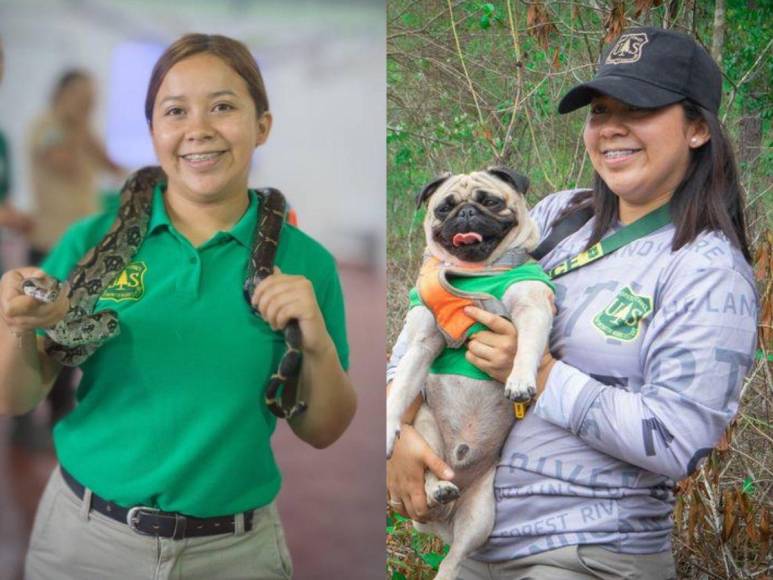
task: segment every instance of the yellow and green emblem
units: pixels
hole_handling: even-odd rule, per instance
[[[141,299],[144,293],[144,275],[147,270],[147,265],[143,262],[131,262],[126,267],[103,293],[100,298],[102,300],[112,300],[118,302],[129,300],[135,301]]]
[[[652,312],[652,301],[650,297],[637,295],[628,287],[624,287],[609,305],[593,319],[593,324],[603,333],[609,337],[624,341],[631,341],[637,338],[640,331],[640,322]]]

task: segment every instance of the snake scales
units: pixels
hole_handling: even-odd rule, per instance
[[[66,366],[80,366],[107,340],[121,332],[116,311],[106,310],[94,313],[94,308],[101,294],[122,272],[137,252],[145,236],[150,218],[154,186],[167,178],[160,167],[146,167],[138,171],[128,179],[120,194],[120,203],[116,219],[103,239],[80,260],[68,278],[67,286],[50,277],[25,279],[21,287],[26,294],[45,302],[54,302],[61,290],[68,287],[69,309],[63,319],[53,327],[45,329],[45,349],[49,356]],[[285,197],[276,189],[267,188],[258,191],[261,197],[261,210],[243,288],[248,304],[258,283],[272,273],[280,233],[286,211]],[[287,350],[266,387],[265,402],[275,416],[290,419],[306,410],[306,404],[299,400],[298,382],[302,357],[302,335],[297,320],[291,320],[283,331]]]

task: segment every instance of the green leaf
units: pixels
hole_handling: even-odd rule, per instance
[[[406,12],[408,13],[403,14],[400,19],[403,25],[410,27],[416,27],[422,22],[418,15],[410,12]]]
[[[766,357],[765,356],[761,349],[756,350],[756,360],[764,360],[762,359]],[[773,352],[771,352],[767,354],[767,360],[773,362]]]
[[[446,554],[436,553],[423,553],[419,554],[420,558],[434,570],[438,569],[440,564],[444,558]]]
[[[398,571],[394,571],[392,575],[391,580],[407,580],[405,575]]]
[[[399,125],[394,128],[387,128],[387,143],[394,142],[400,140],[405,140],[406,134],[401,130],[403,126]]]
[[[448,553],[448,545],[443,546],[443,552],[429,552],[425,554],[419,554],[419,558],[420,558],[429,566],[434,570],[437,570],[441,563]]]
[[[395,159],[395,165],[405,165],[411,162],[412,158],[412,153],[410,149],[406,147],[402,147],[397,153]]]
[[[486,14],[485,14],[481,16],[480,23],[481,28],[486,29],[490,28],[490,16]]]
[[[747,476],[743,481],[742,492],[749,495],[754,495],[756,490],[753,482],[753,478],[751,476]]]

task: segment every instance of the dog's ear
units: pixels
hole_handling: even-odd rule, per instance
[[[529,179],[525,176],[518,173],[508,168],[498,166],[495,166],[487,168],[487,172],[511,185],[516,191],[524,195],[527,193],[530,183]]]
[[[423,188],[416,198],[416,203],[417,209],[436,191],[438,187],[448,179],[453,174],[449,172],[445,172],[435,178]]]

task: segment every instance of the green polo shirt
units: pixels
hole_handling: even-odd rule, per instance
[[[276,497],[282,480],[269,443],[276,421],[263,402],[264,389],[286,348],[283,337],[252,312],[243,295],[242,288],[259,209],[259,196],[250,191],[250,205],[241,220],[228,232],[219,232],[199,247],[195,247],[172,226],[164,206],[162,187],[156,188],[148,233],[133,261],[102,296],[95,310],[114,309],[118,314],[121,331],[82,365],[83,377],[77,391],[78,404],[72,413],[57,424],[54,433],[57,455],[64,468],[96,494],[124,506],[144,505],[200,517],[231,514],[268,504]],[[284,274],[302,274],[310,280],[343,367],[348,368],[343,299],[334,259],[322,246],[293,226],[283,225],[276,261]],[[85,219],[70,228],[42,266],[49,275],[64,279],[84,253],[101,239],[114,220],[114,212]]]

